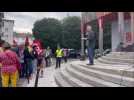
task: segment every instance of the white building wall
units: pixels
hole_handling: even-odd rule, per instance
[[[119,43],[120,43],[119,38],[118,26],[118,22],[117,21],[113,21],[115,22],[112,22],[112,33],[111,31],[112,35],[112,40],[111,38],[112,42],[112,51],[115,51]],[[124,33],[128,32],[132,32],[131,31],[130,28],[131,30],[130,24],[130,20],[125,20],[124,31]],[[124,41],[127,45],[130,43],[126,43],[126,34],[124,34]]]
[[[13,44],[13,33],[14,21],[12,20],[4,20],[4,25],[3,29],[4,35],[3,33],[2,39],[11,44]]]

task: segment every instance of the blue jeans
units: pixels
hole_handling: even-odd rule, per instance
[[[26,75],[27,77],[31,76],[32,72],[33,72],[33,68],[31,59],[26,59],[24,60],[26,69]]]
[[[89,60],[89,64],[94,64],[94,59],[93,61],[94,57],[94,49],[92,48],[88,48],[88,54]]]
[[[35,58],[32,62],[33,68],[33,73],[35,73],[37,68],[37,60]]]

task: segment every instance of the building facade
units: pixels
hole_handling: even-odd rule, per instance
[[[4,40],[12,45],[13,43],[13,30],[14,24],[14,20],[3,19],[3,23],[2,32],[4,34],[1,35],[1,39]]]
[[[16,41],[18,45],[24,45],[25,43],[26,38],[27,36],[31,45],[34,39],[33,34],[28,32],[14,32],[13,35],[13,40],[15,40]]]
[[[88,13],[86,12],[82,12],[85,14],[81,14],[87,19],[88,17],[88,20],[86,20],[86,23],[88,23],[93,20],[97,20],[99,25],[99,19],[102,19],[102,23],[110,22],[111,24],[111,33],[110,31],[111,37],[111,41],[112,51],[116,51],[116,50],[118,46],[121,42],[124,43],[125,48],[126,47],[130,45],[133,45],[134,43],[134,12],[94,12],[94,14],[89,12]],[[103,31],[100,29],[98,29],[102,31],[99,31],[99,43],[98,43],[100,48],[103,48]],[[89,15],[96,16],[93,18],[94,17],[89,17]]]

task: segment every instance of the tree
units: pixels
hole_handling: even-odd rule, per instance
[[[49,46],[54,49],[55,49],[58,43],[61,44],[61,34],[62,30],[61,23],[59,20],[52,18],[44,18],[41,20],[39,20],[34,23],[34,26],[32,32],[33,30],[34,36],[36,39],[40,39],[42,42],[44,47],[47,48],[45,47]]]
[[[62,20],[62,31],[63,29],[62,34],[62,45],[65,47],[69,48],[80,49],[81,46],[80,45],[81,41],[80,43],[80,17],[74,16],[69,16],[65,18]]]
[[[40,39],[42,42],[44,46],[45,47],[49,46],[54,49],[57,47],[57,44],[60,44],[61,47],[65,47],[69,48],[80,49],[80,18],[75,16],[69,17],[71,16],[67,17],[60,21],[56,19],[52,18],[45,18],[41,20],[36,21],[34,24],[33,30],[34,36],[36,39]]]

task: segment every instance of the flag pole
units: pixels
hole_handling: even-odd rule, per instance
[[[103,52],[103,20],[101,16],[98,20],[99,28],[99,48],[102,55]]]
[[[84,47],[84,28],[83,17],[83,13],[81,13],[81,59],[79,60],[85,60]]]

